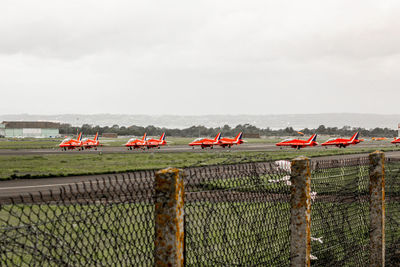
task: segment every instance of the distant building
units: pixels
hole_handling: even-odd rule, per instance
[[[3,137],[5,137],[5,125],[4,124],[0,124],[0,138]]]
[[[0,125],[0,136],[11,137],[11,138],[30,137],[45,138],[54,137],[58,137],[59,133],[60,123],[40,121],[3,121]]]

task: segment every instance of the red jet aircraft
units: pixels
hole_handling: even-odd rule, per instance
[[[201,146],[202,150],[203,149],[207,147],[210,147],[212,150],[214,145],[218,145],[221,138],[221,134],[220,131],[214,139],[202,138],[200,138],[196,139],[190,143],[189,142],[189,146],[192,146],[193,150],[195,146]]]
[[[83,146],[82,137],[82,133],[79,133],[77,140],[71,139],[73,138],[67,138],[62,141],[59,145],[60,148],[65,151],[68,149],[69,150],[75,149],[75,148],[79,150],[83,149],[82,144]]]
[[[160,147],[166,145],[167,143],[165,139],[165,133],[163,133],[160,138],[161,139],[150,139],[146,141],[146,145],[148,149],[158,147],[156,148],[160,149]]]
[[[284,140],[276,144],[276,146],[290,146],[290,147],[298,149],[303,148],[309,146],[315,146],[319,144],[316,142],[317,134],[313,134],[308,140],[290,139]]]
[[[400,137],[396,138],[395,137],[393,141],[391,141],[391,143],[396,145],[396,147],[399,143],[400,145]]]
[[[98,146],[102,146],[99,142],[98,136],[98,132],[97,132],[93,140],[86,138],[82,140],[83,144],[83,148],[85,149],[89,149],[94,148],[96,151]]]
[[[357,132],[349,139],[339,138],[331,139],[321,144],[321,145],[326,147],[327,149],[327,146],[336,146],[340,148],[344,148],[350,145],[355,145],[361,142],[358,138],[359,138],[359,132]]]
[[[145,149],[146,145],[146,132],[141,139],[136,139],[132,138],[124,145],[130,150],[136,149],[140,148]]]
[[[238,145],[244,143],[244,140],[242,140],[243,133],[241,131],[234,139],[230,138],[222,138],[220,139],[218,144],[224,148],[227,147],[231,148],[232,145]]]

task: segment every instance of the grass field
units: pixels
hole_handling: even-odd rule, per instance
[[[0,211],[0,229],[4,243],[0,252],[0,263],[5,265],[30,266],[40,263],[40,265],[77,265],[111,265],[115,264],[139,266],[151,266],[153,261],[154,237],[153,206],[145,204],[115,204],[113,205],[33,205],[3,206]],[[186,208],[187,216],[186,235],[187,266],[220,266],[222,262],[231,263],[242,263],[255,261],[262,256],[262,262],[288,262],[288,229],[284,225],[289,219],[289,203],[240,203],[236,204],[199,202]],[[271,215],[267,223],[262,217],[267,213]],[[281,222],[277,226],[271,222]],[[265,242],[269,240],[275,240],[275,242]]]
[[[188,152],[178,153],[146,153],[124,154],[57,154],[35,155],[18,155],[14,156],[4,155],[0,155],[0,180],[18,178],[51,177],[77,175],[82,175],[112,173],[117,173],[137,170],[152,169],[159,169],[171,166],[176,167],[181,167],[200,166],[218,164],[242,162],[263,161],[286,159],[292,159],[300,155],[312,157],[347,154],[365,153],[374,151],[377,148],[356,148],[340,149],[307,149],[299,151],[295,150],[281,150],[269,152],[243,152],[239,151],[223,152],[214,152],[192,153]],[[391,147],[386,149],[379,148],[388,151],[399,150],[399,148]]]
[[[14,205],[2,206],[0,210],[0,231],[2,238],[0,256],[0,265],[5,266],[103,266],[122,265],[148,266],[152,261],[153,240],[154,230],[152,205],[136,204],[94,205]]]
[[[62,141],[62,139],[46,138],[41,139],[33,138],[22,138],[24,139],[17,138],[19,139],[13,138],[0,138],[0,149],[47,149],[56,148],[58,144]]]
[[[77,265],[112,265],[117,262],[122,265],[150,266],[153,262],[154,237],[153,206],[145,204],[130,204],[96,205],[31,205],[3,206],[0,212],[0,229],[3,239],[3,250],[0,254],[0,263],[7,265],[30,266],[37,264],[51,265],[51,263]],[[249,263],[262,263],[267,266],[289,265],[289,227],[290,207],[289,203],[280,202],[226,202],[222,203],[196,202],[186,206],[186,222],[185,237],[187,266],[234,266]],[[365,225],[359,225],[357,221],[352,221],[352,225],[342,223],[352,213],[368,215],[368,211],[363,207],[361,213],[357,204],[345,204],[323,203],[319,203],[313,208],[314,219],[319,221],[317,210],[329,216],[336,216],[334,220],[329,220],[328,225],[332,232],[313,228],[313,236],[323,238],[324,244],[312,242],[314,254],[324,261],[339,262],[344,260],[352,266],[357,262],[351,255],[367,255],[369,229]],[[356,252],[345,250],[350,246],[354,246],[361,250]],[[366,221],[369,217],[359,217],[358,220]],[[332,210],[340,211],[329,215]]]

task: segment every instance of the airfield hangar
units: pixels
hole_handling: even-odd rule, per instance
[[[59,133],[60,123],[53,122],[39,121],[3,121],[0,125],[0,137],[22,138],[24,137],[47,138],[58,137]]]

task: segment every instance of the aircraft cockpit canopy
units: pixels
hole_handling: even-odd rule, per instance
[[[63,140],[62,143],[65,143],[71,140],[71,138],[67,138]]]

